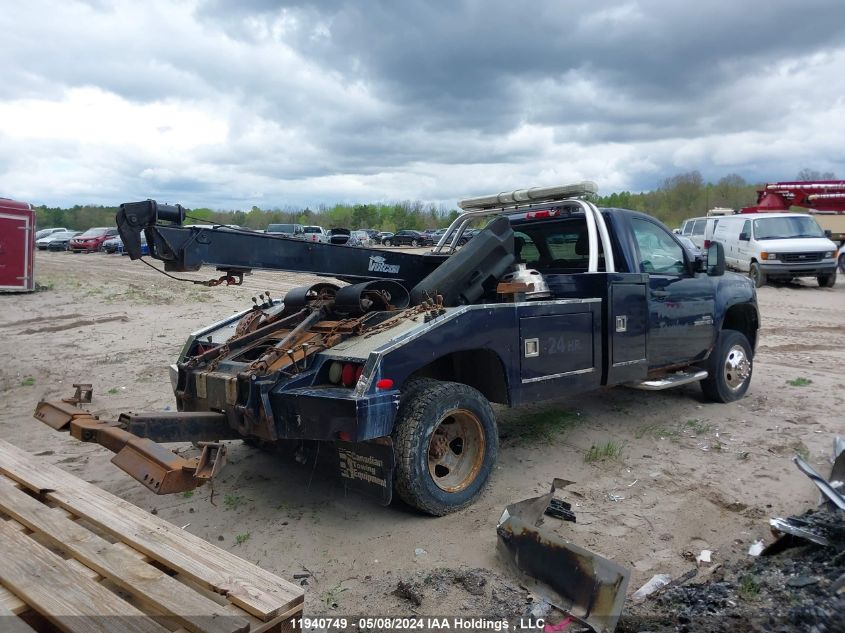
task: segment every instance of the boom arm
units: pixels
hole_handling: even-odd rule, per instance
[[[823,181],[807,182],[803,181],[781,182],[766,184],[763,189],[759,190],[757,204],[742,209],[742,213],[773,212],[781,212],[788,211],[791,206],[810,208],[817,211],[845,213],[845,181]]]
[[[116,216],[117,225],[126,250],[133,260],[141,257],[141,231],[146,235],[150,256],[163,261],[167,271],[196,271],[203,265],[212,265],[228,273],[241,273],[254,269],[261,269],[309,273],[353,281],[377,279],[394,279],[410,289],[444,261],[446,256],[366,249],[301,240],[221,226],[189,227],[182,226],[187,211],[180,205],[167,205],[148,200],[122,204]]]

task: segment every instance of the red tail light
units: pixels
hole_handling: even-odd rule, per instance
[[[377,381],[376,385],[377,389],[382,389],[384,390],[392,388],[394,384],[393,380],[388,378],[384,378]]]
[[[703,245],[704,243],[704,249],[706,249],[710,247],[711,241],[706,239],[705,238]]]
[[[552,217],[560,215],[560,210],[539,210],[537,211],[533,211],[526,214],[527,219],[539,219]]]

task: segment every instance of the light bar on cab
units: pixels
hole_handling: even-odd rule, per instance
[[[529,188],[461,200],[457,205],[464,210],[476,210],[518,206],[522,204],[531,204],[563,200],[598,193],[598,185],[590,180],[578,183],[559,186]]]

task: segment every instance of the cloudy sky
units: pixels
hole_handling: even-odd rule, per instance
[[[113,203],[150,197],[195,207],[250,208],[355,201],[414,199],[453,203],[458,197],[587,179],[598,181],[601,192],[652,189],[668,176],[698,168],[711,181],[733,172],[755,181],[791,179],[803,166],[845,177],[845,4],[840,0],[653,0],[604,2],[593,0],[318,1],[307,3],[265,0],[120,1],[4,0],[0,18],[0,195],[46,204]]]

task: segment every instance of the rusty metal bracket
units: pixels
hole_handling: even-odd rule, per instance
[[[40,401],[37,405],[34,414],[35,418],[43,422],[55,430],[67,430],[74,419],[81,418],[96,419],[90,413],[64,401]]]
[[[116,454],[110,461],[156,494],[170,494],[194,489],[218,474],[226,462],[226,445],[215,442],[199,442],[202,452],[199,457],[185,458],[174,453],[162,445],[148,438],[140,437],[126,430],[126,426],[131,417],[115,420],[100,420],[89,412],[65,401],[41,401],[37,406],[34,416],[55,430],[68,430],[72,436],[81,441],[99,444]],[[205,422],[219,426],[219,421],[212,417]]]
[[[73,396],[63,399],[63,402],[71,404],[90,403],[92,402],[93,388],[91,383],[74,383],[75,392]]]

